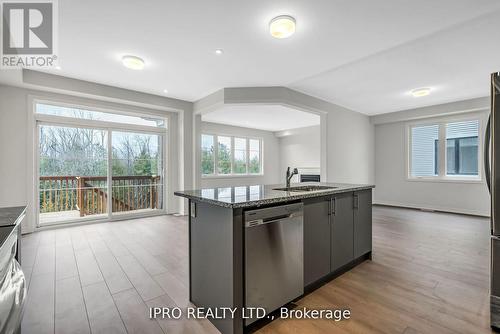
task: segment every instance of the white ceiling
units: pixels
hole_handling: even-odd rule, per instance
[[[202,115],[202,121],[231,125],[270,131],[281,131],[310,126],[320,125],[320,116],[310,113],[279,105],[225,105],[214,111]]]
[[[500,28],[499,11],[426,37],[393,48],[292,84],[291,88],[331,101],[348,108],[368,114],[378,114],[490,95],[490,73],[500,71],[500,44],[496,35]],[[409,94],[411,90],[420,87],[431,87],[431,94],[425,97],[415,98]]]
[[[113,0],[59,1],[59,59],[62,70],[52,72],[62,75],[160,95],[168,88],[167,96],[194,101],[225,87],[266,86],[287,86],[367,114],[374,114],[487,95],[489,73],[500,68],[500,44],[495,32],[500,30],[500,1],[496,0],[359,0],[355,1],[335,0],[255,0],[251,1],[213,0],[174,1],[170,0],[133,1]],[[272,39],[267,30],[269,19],[280,14],[291,14],[297,19],[297,33],[291,38],[282,40]],[[125,69],[118,60],[125,54],[133,54],[144,58],[147,64],[144,72]],[[436,88],[429,97],[416,99],[404,93],[420,85]],[[8,81],[10,75],[0,70],[0,82]],[[218,48],[225,50],[223,56],[213,53]]]

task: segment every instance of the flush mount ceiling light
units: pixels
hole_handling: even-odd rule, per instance
[[[295,33],[296,23],[295,19],[291,16],[286,15],[282,15],[276,17],[272,19],[269,25],[270,33],[273,37],[281,39],[290,37]]]
[[[215,54],[219,55],[223,54],[224,51],[221,49],[216,49],[215,52]]]
[[[424,88],[417,88],[412,90],[411,93],[413,97],[421,97],[426,96],[430,94],[431,89],[427,87],[422,87]]]
[[[145,63],[144,60],[139,57],[131,55],[126,55],[122,57],[122,64],[126,67],[130,69],[137,70],[141,70],[145,67]]]

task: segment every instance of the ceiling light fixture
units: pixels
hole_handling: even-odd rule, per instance
[[[218,56],[219,55],[223,54],[224,51],[221,49],[216,49],[215,52]]]
[[[286,15],[282,15],[276,17],[272,19],[269,25],[270,33],[273,37],[281,39],[290,37],[295,33],[296,27],[296,19],[291,16]]]
[[[126,55],[122,57],[122,64],[126,67],[130,69],[137,70],[141,70],[145,67],[145,63],[144,60],[139,57],[131,55]]]
[[[426,87],[422,87],[424,88],[417,88],[412,90],[411,93],[413,96],[414,97],[421,97],[426,96],[430,94],[431,89]]]
[[[169,90],[165,89],[162,91],[166,94],[169,92],[167,91]]]

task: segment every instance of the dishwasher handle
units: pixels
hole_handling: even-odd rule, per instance
[[[303,216],[301,211],[296,211],[298,212],[294,212],[284,215],[282,215],[266,218],[251,220],[245,222],[245,228],[249,228],[265,224],[282,222],[281,221]]]

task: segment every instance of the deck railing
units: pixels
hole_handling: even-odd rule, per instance
[[[103,214],[108,212],[108,197],[107,176],[41,176],[39,188],[40,194],[40,213],[58,212],[79,210],[80,216]],[[161,208],[161,188],[160,176],[112,176],[111,189],[112,193],[111,200],[112,212],[121,212],[144,209],[156,209]]]

